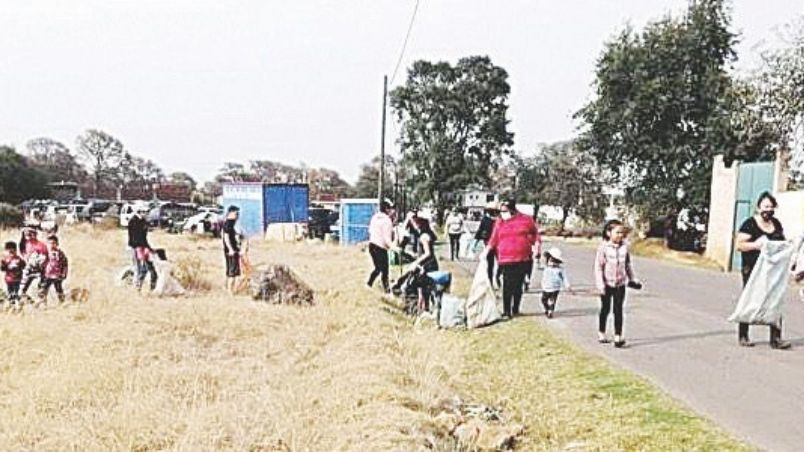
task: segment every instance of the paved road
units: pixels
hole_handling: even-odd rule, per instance
[[[595,250],[585,247],[556,243],[565,253],[567,271],[577,294],[562,293],[553,320],[543,317],[538,292],[532,289],[523,301],[526,318],[548,326],[592,353],[602,355],[621,366],[646,376],[672,395],[700,413],[712,419],[737,437],[762,449],[773,451],[804,451],[804,306],[791,296],[786,312],[783,336],[794,344],[790,351],[771,350],[768,344],[768,327],[751,327],[751,337],[758,345],[753,348],[737,347],[736,325],[726,322],[740,291],[739,275],[683,267],[650,259],[636,258],[634,263],[636,275],[646,283],[644,291],[629,291],[626,308],[625,335],[629,345],[623,349],[597,343],[596,335],[599,301],[593,294],[592,264]],[[536,271],[533,284],[537,286],[541,274]],[[463,263],[468,268],[473,268],[474,263]],[[610,319],[609,331],[614,330]]]

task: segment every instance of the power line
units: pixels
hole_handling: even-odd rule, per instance
[[[416,0],[416,2],[405,37],[403,43],[396,65],[391,77],[390,84],[392,85],[394,81],[401,63],[409,40],[418,9],[421,0]]]

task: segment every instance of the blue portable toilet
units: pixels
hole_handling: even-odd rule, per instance
[[[223,200],[224,212],[226,212],[230,206],[235,205],[240,209],[240,216],[238,221],[238,225],[245,235],[251,237],[264,234],[263,191],[263,183],[227,183],[222,186],[223,192]]]
[[[309,194],[309,187],[305,184],[264,184],[264,202],[264,226],[275,223],[302,223],[308,221]]]
[[[368,198],[366,199],[342,199],[340,206],[340,243],[344,245],[352,245],[369,240],[368,228],[371,217],[379,210],[379,204],[377,199]]]

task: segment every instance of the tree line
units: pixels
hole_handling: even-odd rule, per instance
[[[723,154],[727,162],[772,160],[780,149],[790,151],[794,182],[804,183],[802,145],[804,117],[804,28],[802,20],[790,25],[783,46],[763,52],[763,65],[753,75],[735,76],[737,33],[732,29],[730,3],[725,0],[690,0],[687,10],[678,16],[668,15],[638,30],[628,25],[605,43],[596,65],[592,99],[575,113],[577,133],[563,142],[542,145],[533,150],[516,149],[507,116],[510,88],[506,71],[482,55],[463,58],[456,63],[417,61],[409,69],[405,83],[391,91],[390,105],[401,130],[397,140],[401,157],[393,170],[404,174],[404,185],[419,202],[445,207],[453,194],[474,183],[526,202],[559,207],[564,211],[562,225],[572,213],[593,224],[603,219],[607,188],[624,194],[624,201],[641,220],[676,216],[684,210],[691,222],[705,225],[708,218],[710,179],[714,155]],[[364,167],[359,182],[376,180],[379,164],[376,160]]]

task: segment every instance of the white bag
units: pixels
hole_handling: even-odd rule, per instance
[[[465,306],[466,302],[465,300],[450,294],[443,294],[442,296],[439,317],[439,326],[443,328],[452,328],[465,326],[466,322]]]
[[[789,266],[794,250],[792,245],[785,241],[768,241],[763,243],[760,255],[754,267],[750,277],[741,294],[736,307],[729,320],[729,322],[781,326],[782,311],[785,299],[785,294],[790,277]]]
[[[185,290],[178,281],[172,274],[172,264],[167,261],[163,261],[155,258],[152,262],[155,268],[157,275],[156,285],[152,293],[158,296],[179,296],[184,294]]]
[[[491,324],[501,319],[501,312],[497,305],[497,300],[488,279],[486,259],[481,254],[465,308],[468,328],[477,328]]]

